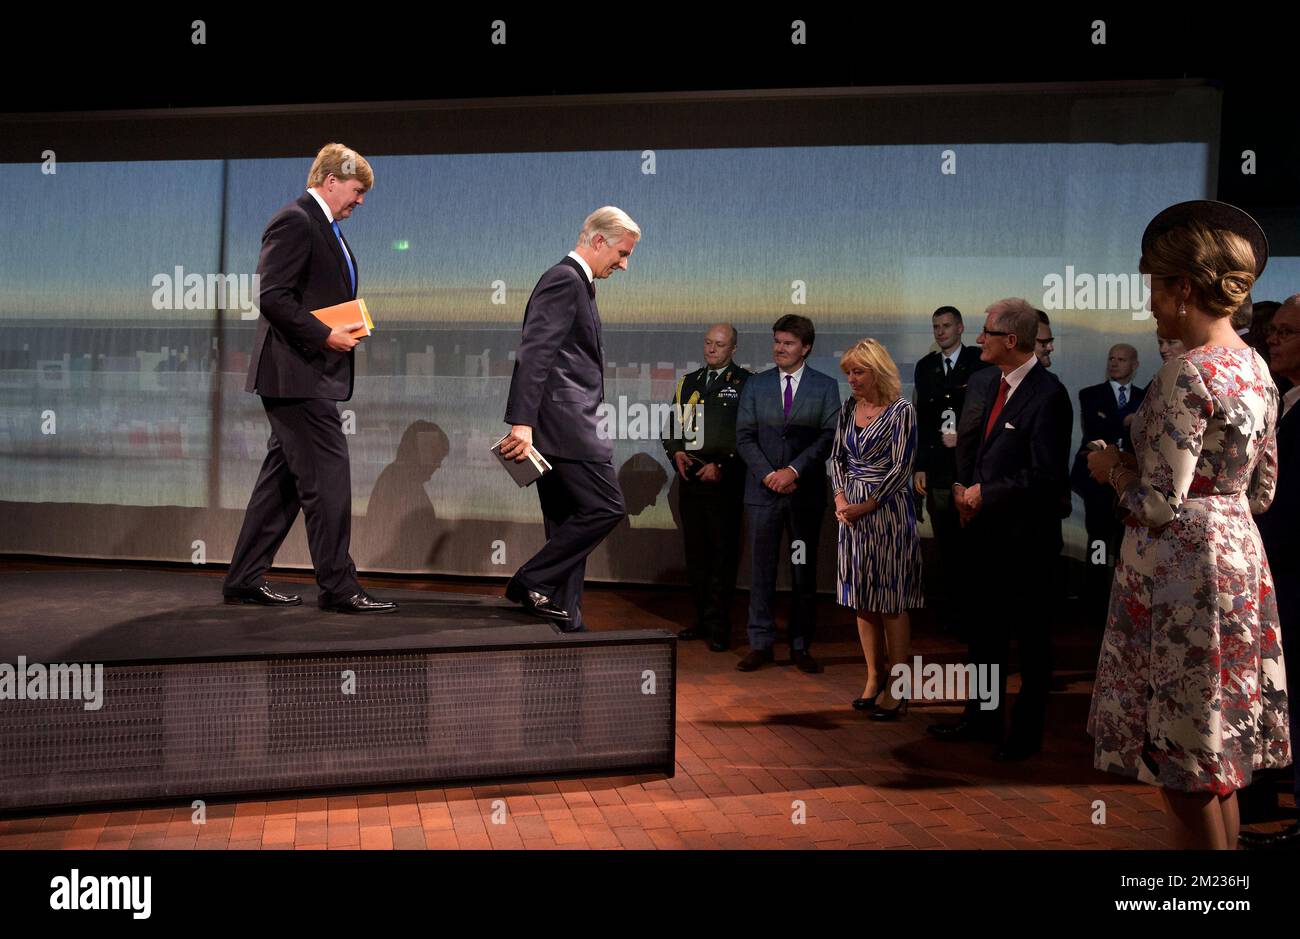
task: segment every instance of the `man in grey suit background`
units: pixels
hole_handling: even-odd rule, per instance
[[[775,624],[773,612],[778,559],[783,533],[788,529],[792,546],[791,570],[793,593],[788,632],[793,663],[807,673],[822,671],[810,651],[815,631],[817,545],[827,498],[826,469],[841,403],[836,379],[805,365],[815,339],[815,329],[810,319],[794,314],[782,316],[773,326],[773,357],[776,367],[747,379],[740,396],[736,429],[736,448],[747,468],[744,499],[750,522],[752,569],[748,628],[750,651],[736,666],[740,671],[751,671],[774,661]]]
[[[533,613],[556,621],[566,631],[582,631],[581,604],[586,558],[626,515],[614,465],[612,441],[599,436],[597,410],[603,401],[604,353],[594,282],[627,267],[627,261],[642,235],[639,226],[621,209],[606,205],[586,217],[575,249],[541,276],[527,304],[504,419],[512,427],[499,452],[506,458],[525,459],[531,446],[554,467],[536,482],[548,540],[541,550],[518,569],[506,586],[506,597]]]

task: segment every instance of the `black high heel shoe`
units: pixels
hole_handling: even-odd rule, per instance
[[[892,708],[883,708],[878,705],[876,705],[868,717],[874,721],[895,721],[907,714],[908,706],[908,698],[902,698],[896,706]]]
[[[860,711],[871,712],[875,708],[877,699],[883,689],[882,685],[882,689],[870,697],[861,697],[853,699],[852,706],[855,710]]]

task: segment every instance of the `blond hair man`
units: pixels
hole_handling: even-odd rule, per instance
[[[350,614],[394,612],[397,604],[372,599],[360,586],[349,554],[351,511],[350,464],[336,402],[351,398],[354,374],[352,333],[361,322],[330,329],[311,312],[357,298],[359,282],[357,257],[338,225],[363,203],[375,180],[369,163],[355,151],[337,142],[321,148],[308,175],[308,190],[275,213],[263,233],[258,269],[260,310],[245,390],[260,395],[272,429],[268,451],[252,493],[223,588],[226,601],[276,606],[298,606],[302,598],[274,592],[264,578],[301,508],[305,516],[308,542],[319,589],[318,605],[323,609]]]

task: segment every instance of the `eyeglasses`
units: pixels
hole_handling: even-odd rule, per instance
[[[1284,342],[1300,334],[1300,330],[1286,325],[1278,326],[1270,324],[1265,331],[1266,338],[1276,337]]]
[[[982,329],[980,335],[995,336],[1006,336],[1011,335],[1011,332]]]
[[[1049,336],[1040,338],[1036,338],[1036,342],[1041,345],[1049,344],[1054,342],[1054,336],[1049,335]]]

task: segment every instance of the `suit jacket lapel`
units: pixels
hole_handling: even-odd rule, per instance
[[[560,263],[571,267],[578,273],[580,281],[587,288],[588,308],[592,318],[602,370],[604,369],[605,358],[603,344],[603,330],[594,294],[594,282],[588,281],[586,273],[581,264],[567,254]]]
[[[1003,409],[988,437],[990,441],[1003,429],[1006,423],[1012,423],[1030,404],[1044,377],[1040,372],[1044,366],[1037,363],[1024,377],[1009,400],[1005,402]],[[1000,382],[995,385],[995,389],[1000,386]]]
[[[789,417],[784,419],[786,424],[793,423],[797,415],[804,407],[811,392],[809,387],[810,377],[810,371],[805,364],[803,375],[795,387],[793,399]],[[782,375],[778,381],[781,397],[783,415],[784,413],[783,403],[784,397],[784,379]]]
[[[343,243],[352,262],[353,275],[355,278],[355,288],[352,293],[353,298],[359,295],[360,277],[359,270],[359,266],[356,255],[346,237],[342,235],[340,226],[340,237],[342,237]],[[349,288],[352,288],[352,281],[349,277],[346,259],[343,259],[343,271],[345,282]]]
[[[310,193],[304,193],[300,201],[323,230],[323,234],[338,264],[344,289],[349,293],[350,298],[355,298],[355,293],[352,289],[352,283],[343,249],[334,233],[331,220],[327,219],[319,204]],[[354,268],[356,264],[355,255],[352,255]],[[357,285],[359,289],[359,271],[357,277]],[[350,246],[347,251],[352,254]]]

